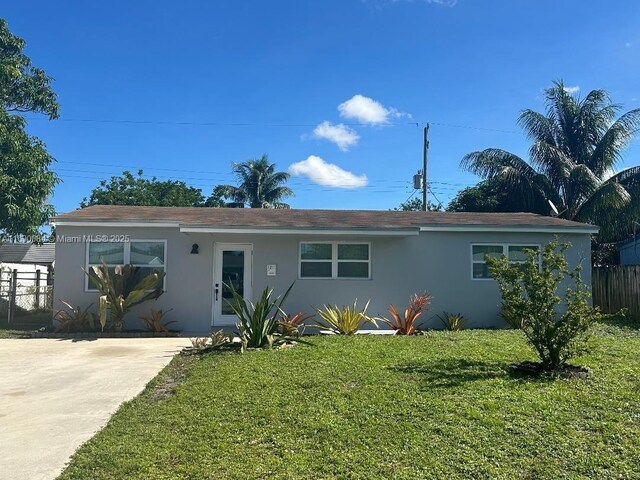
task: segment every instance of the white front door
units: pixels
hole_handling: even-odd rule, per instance
[[[251,300],[252,274],[252,244],[238,244],[214,243],[214,279],[213,326],[235,325],[238,320],[229,304],[232,299],[230,285],[248,301]]]

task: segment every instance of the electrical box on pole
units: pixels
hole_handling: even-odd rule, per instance
[[[422,172],[420,169],[417,174],[413,176],[413,188],[416,190],[422,190],[423,188],[423,177]]]

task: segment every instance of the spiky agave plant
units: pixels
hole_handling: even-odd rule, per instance
[[[283,335],[299,337],[303,333],[302,331],[304,328],[304,322],[314,317],[314,315],[310,315],[300,312],[296,314],[284,314],[278,321],[278,325],[280,330]]]
[[[318,309],[318,314],[324,321],[317,322],[315,326],[319,328],[326,329],[336,334],[349,335],[354,334],[366,324],[371,323],[377,327],[376,319],[366,315],[366,311],[369,305],[370,301],[369,299],[362,310],[357,308],[357,298],[352,305],[340,307],[337,306],[325,305],[323,309]]]
[[[467,322],[466,317],[459,313],[450,313],[445,311],[442,315],[437,315],[446,330],[453,331],[459,331],[463,330],[466,326]]]
[[[278,316],[283,314],[282,306],[293,287],[294,281],[283,294],[274,298],[273,289],[265,288],[255,304],[247,300],[235,290],[232,284],[227,285],[232,294],[232,298],[228,303],[239,320],[237,324],[238,334],[241,340],[243,350],[250,348],[272,348],[277,341],[285,341],[286,337],[278,335]]]
[[[67,310],[58,310],[54,316],[54,319],[59,322],[54,331],[55,333],[64,332],[78,332],[91,331],[95,330],[94,314],[90,310],[93,304],[89,305],[86,309],[82,309],[80,306],[74,307],[70,304],[64,301],[60,300],[67,308]]]
[[[382,321],[399,335],[412,335],[418,332],[417,320],[426,309],[432,297],[426,293],[420,294],[416,294],[411,297],[409,305],[402,316],[393,303],[389,307],[389,311],[392,317],[391,319],[382,318]]]
[[[144,315],[139,316],[146,324],[147,328],[150,332],[161,333],[165,333],[169,332],[168,324],[169,325],[177,321],[163,321],[164,316],[173,309],[166,310],[158,309],[151,308],[150,314]]]

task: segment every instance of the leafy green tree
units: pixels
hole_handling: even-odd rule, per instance
[[[13,235],[37,235],[39,227],[47,222],[55,210],[47,201],[59,179],[49,168],[54,159],[47,151],[43,142],[25,131],[27,121],[19,114],[28,113],[38,113],[46,115],[51,119],[57,118],[59,107],[55,94],[50,86],[51,78],[42,70],[33,66],[30,59],[23,52],[26,41],[10,33],[6,20],[0,19],[0,234]]]
[[[516,197],[512,196],[506,189],[502,188],[502,184],[491,179],[479,182],[477,185],[462,189],[451,201],[447,207],[447,211],[454,212],[514,212],[527,211],[529,206],[522,202]],[[548,214],[549,205],[547,204],[545,209],[534,213]]]
[[[528,162],[513,153],[494,148],[473,152],[463,158],[461,166],[485,179],[491,179],[505,192],[522,202],[526,211],[551,213],[549,201],[553,202],[561,218],[596,224],[601,227],[600,237],[601,241],[624,238],[632,232],[634,220],[640,212],[640,167],[632,167],[613,174],[621,159],[622,152],[634,138],[640,126],[640,109],[632,110],[618,117],[621,106],[612,102],[605,90],[593,90],[583,98],[569,93],[560,80],[545,92],[546,114],[524,109],[518,120],[532,142]]]
[[[223,185],[217,185],[213,190],[211,195],[207,199],[204,206],[211,207],[228,207],[231,200],[226,197],[227,186]]]
[[[225,185],[221,189],[225,197],[231,198],[236,202],[246,204],[253,208],[289,208],[288,204],[281,202],[284,198],[295,195],[293,191],[285,185],[291,175],[285,172],[276,172],[276,164],[269,163],[267,155],[263,155],[261,158],[247,161],[233,165],[232,171],[238,178],[239,186]]]
[[[397,207],[392,210],[398,211],[422,211],[423,204],[422,199],[418,198],[413,198],[402,203]],[[427,211],[442,211],[442,205],[438,204],[429,203],[427,207]]]
[[[569,247],[569,243],[560,244],[554,240],[546,245],[540,253],[534,249],[526,251],[527,257],[524,263],[513,265],[504,255],[498,258],[487,256],[490,273],[497,282],[502,296],[502,310],[504,318],[513,326],[519,327],[540,358],[540,371],[555,371],[561,369],[574,356],[585,351],[586,347],[585,341],[592,322],[599,317],[598,311],[589,305],[590,287],[583,283],[580,276],[581,265],[570,271],[564,254]],[[563,298],[559,295],[563,282],[568,283]]]
[[[92,205],[127,205],[150,206],[170,206],[179,207],[204,206],[205,200],[201,190],[197,188],[188,186],[185,182],[173,180],[161,181],[154,177],[150,179],[143,178],[143,171],[139,170],[136,177],[130,171],[124,171],[121,176],[114,176],[109,180],[102,180],[99,186],[93,189],[88,200],[84,198],[81,204],[82,208]]]

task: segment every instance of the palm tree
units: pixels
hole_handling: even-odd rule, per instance
[[[226,197],[232,198],[236,202],[247,204],[252,208],[289,208],[288,204],[281,202],[285,197],[293,196],[294,192],[288,187],[284,185],[290,176],[287,172],[275,172],[276,165],[269,163],[267,155],[263,155],[261,158],[233,164],[232,170],[239,180],[239,186],[225,185],[220,187]]]
[[[640,126],[640,109],[632,110],[616,118],[621,106],[613,103],[605,90],[593,90],[583,98],[568,92],[561,80],[545,91],[546,115],[530,110],[521,111],[518,122],[532,142],[528,162],[513,153],[494,148],[473,152],[462,158],[461,167],[487,180],[492,180],[518,199],[527,211],[544,214],[558,214],[561,218],[600,225],[600,241],[610,241],[628,236],[634,230],[634,223],[640,213],[640,167],[633,167],[614,173],[622,158],[621,153],[633,139]],[[553,212],[552,203],[558,213]]]

